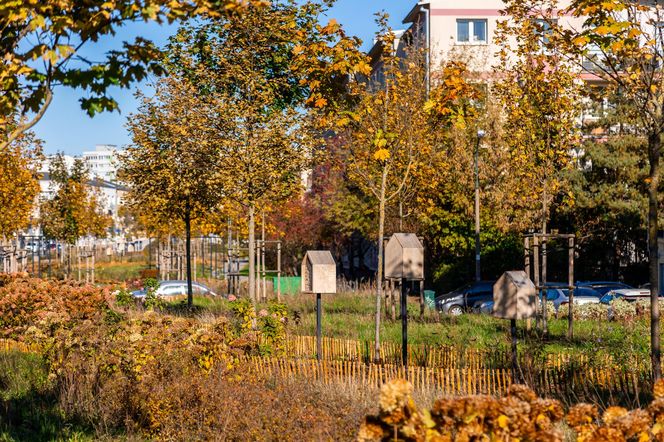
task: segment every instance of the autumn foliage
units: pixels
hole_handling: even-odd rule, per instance
[[[628,410],[622,407],[613,406],[600,413],[597,406],[583,403],[575,405],[566,413],[561,403],[557,400],[540,398],[525,385],[513,384],[505,397],[473,396],[438,399],[430,410],[418,408],[412,397],[413,386],[405,380],[396,380],[382,386],[378,414],[366,418],[359,431],[358,441],[396,440],[415,441],[460,441],[483,440],[562,441],[571,439],[584,442],[607,441],[635,441],[664,440],[664,383],[660,381],[655,387],[655,400],[645,409]],[[566,425],[573,436],[564,432]]]

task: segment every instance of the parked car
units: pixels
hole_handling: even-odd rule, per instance
[[[548,302],[552,302],[556,311],[563,306],[569,304],[569,291],[566,284],[558,282],[546,282],[546,297]],[[600,302],[600,294],[594,290],[587,287],[576,287],[574,297],[574,304],[577,305]],[[476,305],[474,312],[488,314],[492,313],[493,304],[493,300],[489,300]],[[541,290],[540,295],[540,301],[543,295]]]
[[[600,294],[600,297],[612,290],[627,289],[632,289],[633,287],[624,283],[615,281],[580,281],[576,283],[577,288],[585,287],[590,288],[594,290]]]
[[[446,294],[440,296],[436,298],[436,307],[440,312],[452,315],[459,315],[465,312],[472,312],[476,307],[485,302],[493,300],[493,281],[480,281],[467,284]]]
[[[165,281],[161,281],[156,291],[156,295],[160,297],[185,296],[187,295],[187,281],[181,280],[167,280]],[[207,286],[201,283],[192,281],[192,290],[194,295],[218,296],[214,291]],[[145,288],[132,292],[132,296],[139,298],[145,297],[147,291]]]
[[[617,290],[612,290],[608,292],[601,298],[600,303],[609,305],[613,300],[618,299],[623,299],[629,302],[634,302],[639,299],[650,300],[650,289],[619,289]]]

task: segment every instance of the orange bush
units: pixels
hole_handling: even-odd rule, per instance
[[[93,318],[103,313],[104,309],[108,307],[107,299],[109,295],[108,290],[104,290],[88,285],[84,285],[71,281],[58,282],[27,277],[3,275],[0,279],[0,337],[23,340],[33,334],[27,332],[50,333],[54,328],[71,326],[75,323]]]

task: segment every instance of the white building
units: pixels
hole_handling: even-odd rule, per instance
[[[82,158],[89,170],[90,181],[88,183],[93,191],[97,194],[103,211],[112,217],[115,225],[119,225],[119,210],[122,198],[128,189],[115,181],[117,169],[115,158],[118,150],[114,145],[97,145],[94,151],[87,151],[80,157],[63,155],[66,166],[70,170],[77,159]],[[54,155],[48,155],[39,167],[39,180],[40,190],[39,199],[51,199],[55,195],[56,189],[50,177],[49,168]],[[34,217],[39,218],[38,203],[35,207]],[[38,230],[29,233],[39,234]]]
[[[118,151],[117,146],[113,145],[100,144],[95,146],[95,150],[83,152],[82,157],[88,167],[90,174],[92,178],[96,177],[102,180],[112,182],[116,181],[117,175],[117,165],[116,156]]]

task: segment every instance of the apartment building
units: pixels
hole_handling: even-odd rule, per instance
[[[114,182],[117,178],[117,172],[116,157],[118,150],[116,145],[99,144],[101,145],[96,145],[94,151],[87,151],[83,152],[82,157],[89,170],[91,177],[96,178],[95,177],[105,181]]]
[[[497,55],[500,48],[494,43],[498,22],[510,19],[500,12],[505,6],[502,0],[430,0],[417,2],[403,20],[406,29],[398,31],[396,45],[402,45],[402,36],[407,33],[411,35],[429,48],[429,68],[433,72],[446,60],[461,60],[468,63],[470,70],[480,73],[490,73],[500,61]],[[559,15],[558,22],[565,27],[581,28],[583,24],[583,18],[576,18],[569,15]],[[376,67],[379,63],[382,50],[380,44],[375,44],[369,53]],[[562,1],[560,7],[564,8],[568,2]]]

